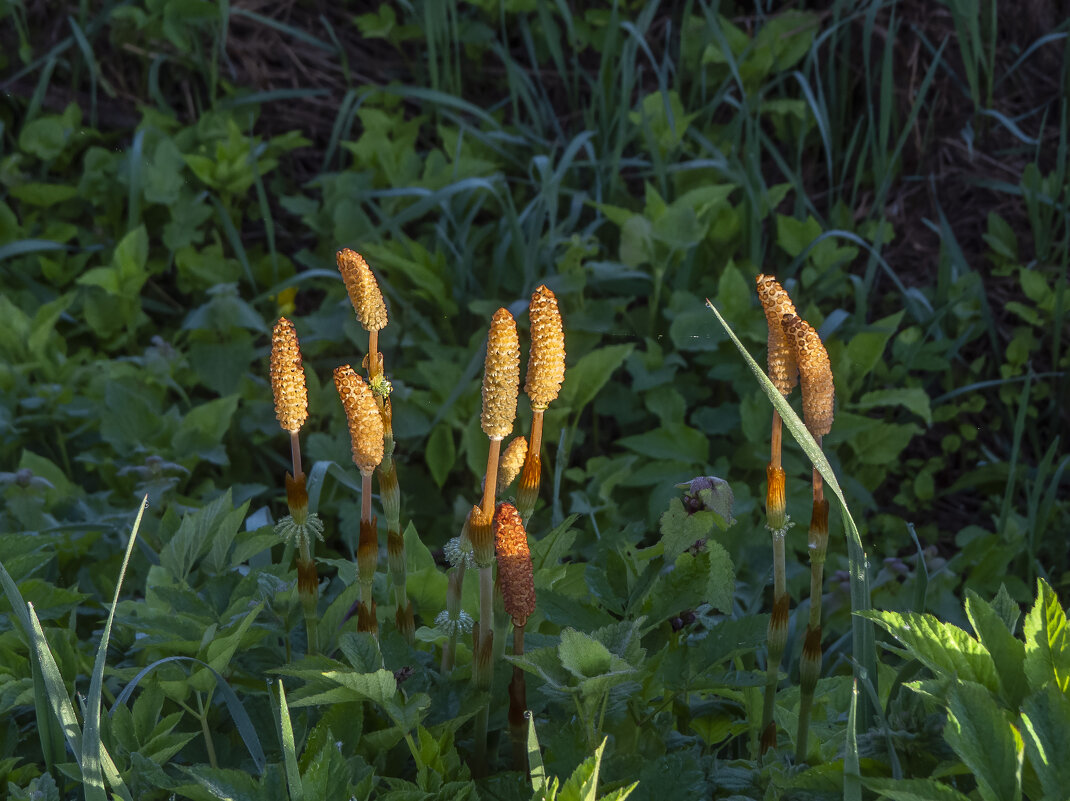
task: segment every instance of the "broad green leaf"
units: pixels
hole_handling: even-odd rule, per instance
[[[1043,579],[1038,579],[1037,600],[1024,621],[1025,649],[1025,672],[1031,688],[1035,691],[1041,689],[1053,680],[1058,688],[1065,693],[1070,689],[1070,631],[1065,613],[1055,593]]]
[[[265,601],[260,601],[244,616],[239,624],[231,630],[226,630],[225,634],[215,636],[208,646],[205,659],[214,670],[223,673],[227,668],[243,637],[263,608]]]
[[[999,678],[1003,693],[1010,708],[1017,709],[1029,689],[1024,669],[1025,651],[1024,643],[1013,636],[992,606],[971,590],[967,589],[965,608],[970,621],[981,643],[992,656]]]
[[[631,666],[623,660],[611,653],[605,645],[589,635],[567,627],[562,633],[558,649],[558,655],[561,663],[572,675],[581,680],[623,671],[631,671]]]
[[[558,403],[569,408],[573,416],[577,415],[597,394],[635,348],[633,344],[608,346],[588,353],[567,369],[559,397]]]
[[[885,798],[891,801],[969,801],[969,797],[949,786],[934,779],[864,779],[863,783],[868,789],[878,792],[881,798]]]
[[[1001,583],[1000,588],[995,598],[992,603],[993,608],[1009,631],[1014,634],[1021,612],[1019,605],[1010,595],[1005,584]]]
[[[456,460],[456,449],[452,433],[449,426],[445,423],[439,423],[432,431],[425,450],[425,460],[432,477],[436,484],[441,488],[453,467]]]
[[[707,541],[706,546],[710,564],[707,584],[706,599],[714,607],[724,613],[732,613],[735,590],[735,576],[734,569],[730,556],[725,548],[718,542],[711,539]]]
[[[683,424],[672,424],[659,427],[641,434],[620,438],[617,444],[653,459],[671,459],[690,462],[699,465],[705,465],[709,456],[709,440],[699,431]]]
[[[227,465],[228,457],[222,443],[239,403],[239,395],[231,395],[226,397],[217,398],[196,406],[183,416],[178,430],[173,437],[172,444],[179,459],[195,456],[218,465]]]
[[[718,525],[723,529],[725,527],[723,519],[715,512],[704,510],[689,513],[679,498],[673,498],[669,504],[669,508],[660,518],[659,526],[666,563],[672,564],[678,556],[704,538]]]
[[[869,373],[874,368],[881,357],[888,341],[897,329],[906,310],[902,310],[873,323],[866,330],[855,335],[847,345],[846,357],[850,363],[850,371],[852,378],[856,381]]]
[[[366,673],[357,673],[353,671],[327,671],[323,673],[323,677],[337,683],[361,697],[385,707],[393,698],[397,690],[397,685],[393,672],[381,669],[374,672]]]
[[[914,388],[902,388],[872,391],[864,394],[854,405],[857,410],[865,410],[878,407],[895,406],[902,406],[920,417],[928,424],[933,424],[929,397],[925,391],[919,387]]]
[[[805,220],[798,220],[792,217],[784,215],[776,215],[777,233],[777,245],[782,248],[787,255],[794,258],[800,255],[822,232],[821,224],[813,217],[809,217]]]
[[[939,678],[956,678],[981,684],[994,693],[998,691],[999,683],[993,658],[980,642],[958,627],[943,622],[931,615],[908,612],[904,613],[870,610],[860,614],[882,626],[905,646],[914,658],[918,659]]]
[[[1020,729],[1028,759],[1042,785],[1046,798],[1054,801],[1065,797],[1070,784],[1070,700],[1052,684],[1029,696],[1022,705]]]
[[[984,801],[1022,801],[1021,776],[1023,761],[1023,745],[1021,736],[1006,718],[990,692],[976,683],[959,681],[951,685],[948,704],[949,718],[944,730],[945,739],[977,779],[979,792]]]

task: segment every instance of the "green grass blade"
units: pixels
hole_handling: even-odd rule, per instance
[[[119,595],[137,535],[148,501],[148,495],[144,495],[132,528],[116,585],[112,603],[98,647],[88,695],[86,700],[87,708],[83,738],[81,765],[86,801],[107,801],[101,768],[101,755],[103,751],[100,734],[100,714],[103,679],[109,641]],[[117,774],[107,778],[114,788]]]
[[[303,786],[297,759],[294,737],[289,711],[282,680],[278,682],[279,696],[279,716],[281,742],[283,750],[284,764],[291,801],[304,801]]]
[[[1029,400],[1033,374],[1029,371],[1020,398],[1014,427],[1007,482],[1001,505],[996,532],[1000,536],[1004,535],[1014,493],[1016,481],[1016,475]]]
[[[23,635],[30,651],[31,673],[34,689],[34,701],[38,732],[47,769],[50,773],[54,764],[65,760],[64,734],[55,717],[51,714],[49,697],[44,684],[42,667],[35,650],[32,646],[32,626],[28,611],[28,607],[12,577],[0,561],[0,583],[11,607],[20,624]]]
[[[868,561],[858,529],[847,505],[843,491],[827,459],[801,420],[750,354],[712,302],[707,299],[706,303],[739,351],[791,434],[803,449],[837,500],[847,538],[850,574],[850,589],[852,613],[871,608],[868,574]],[[867,676],[876,676],[876,658],[873,624],[856,615],[852,622],[854,670],[857,681],[864,681]],[[859,726],[868,730],[871,716],[868,701],[859,714]]]
[[[861,801],[862,797],[858,745],[856,732],[858,704],[858,679],[854,680],[852,687],[845,746],[844,767],[844,801]]]
[[[929,579],[928,568],[924,557],[924,553],[914,527],[914,523],[907,523],[907,528],[916,547],[918,558],[918,564],[916,569],[913,602],[913,611],[923,615],[925,612]]]

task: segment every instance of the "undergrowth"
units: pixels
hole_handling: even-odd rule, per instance
[[[0,798],[103,797],[104,787],[139,798],[530,797],[563,778],[558,798],[588,798],[637,786],[628,797],[1060,798],[1066,699],[1067,477],[1067,23],[1046,7],[991,1],[806,3],[775,13],[764,4],[471,2],[330,6],[132,0],[94,4],[0,3],[0,564]],[[488,470],[479,381],[490,314],[508,308],[525,342],[527,297],[542,283],[555,293],[566,328],[566,380],[543,420],[543,481],[529,530],[537,600],[523,655],[495,662],[491,694],[468,688],[471,651],[462,639],[453,675],[440,670],[444,635],[433,624],[447,597],[444,547],[461,529]],[[776,699],[777,747],[759,758],[772,557],[763,513],[772,386],[756,378],[740,350],[760,360],[768,330],[752,284],[758,272],[777,276],[826,345],[836,383],[836,421],[820,446],[846,505],[832,523],[823,583],[822,659],[805,766],[794,758],[810,561],[800,526],[786,535],[786,589],[794,600]],[[334,261],[343,246],[362,252],[377,274],[391,318],[379,347],[389,374],[408,596],[416,613],[412,643],[396,629],[385,554],[373,592],[390,616],[377,641],[343,621],[357,595],[361,487],[330,373],[368,348]],[[330,526],[317,546],[319,654],[309,654],[290,550],[273,534],[292,457],[281,447],[267,371],[272,326],[281,315],[294,321],[305,360],[310,416],[302,431],[309,506]],[[526,670],[531,778],[508,769],[507,691],[514,663]],[[799,521],[811,506],[811,453],[785,443],[786,510]],[[489,702],[489,775],[471,779],[474,715]],[[729,514],[704,508],[696,477],[724,480],[735,498]],[[532,410],[521,396],[516,433],[527,434]],[[134,539],[129,529],[141,497],[150,499]],[[474,582],[466,582],[463,610],[479,609]]]

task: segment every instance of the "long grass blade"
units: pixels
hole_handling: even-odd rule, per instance
[[[279,712],[280,734],[283,751],[285,772],[291,801],[304,801],[304,791],[297,759],[295,742],[288,705],[286,699],[283,683],[281,679],[278,683],[279,697]]]
[[[107,801],[101,769],[102,746],[100,728],[100,709],[107,650],[119,595],[149,496],[145,495],[141,504],[131,531],[117,581],[112,603],[98,647],[88,695],[86,700],[87,710],[84,729],[81,765],[86,801]]]

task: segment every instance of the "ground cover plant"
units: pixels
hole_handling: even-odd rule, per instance
[[[342,4],[160,0],[66,4],[6,1],[0,15],[0,798],[717,798],[1062,799],[1069,761],[1067,499],[1067,22],[1050,4],[996,2],[657,3],[457,2]]]

